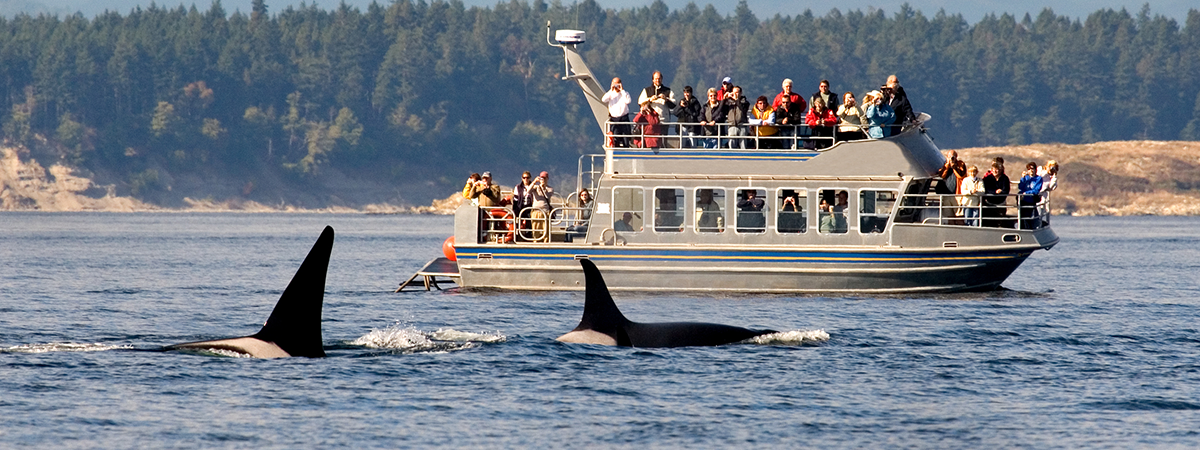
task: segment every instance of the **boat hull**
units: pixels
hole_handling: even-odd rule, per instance
[[[610,289],[632,291],[700,291],[754,293],[892,293],[976,291],[996,289],[1036,248],[1009,248],[1002,251],[961,249],[950,251],[917,251],[898,249],[696,249],[661,247],[590,247],[567,246],[509,247],[483,246],[456,248],[463,287],[529,290],[574,290],[583,288],[583,276],[576,259],[591,259],[605,274]]]

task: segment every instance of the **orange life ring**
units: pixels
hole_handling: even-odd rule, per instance
[[[508,209],[492,209],[489,213],[492,219],[501,219],[505,225],[506,232],[502,232],[501,237],[497,240],[502,243],[510,243],[514,240],[515,230],[515,225],[512,219],[513,215]]]

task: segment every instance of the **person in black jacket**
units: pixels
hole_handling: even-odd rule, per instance
[[[1006,216],[1006,201],[1011,188],[1011,181],[1004,172],[1003,158],[996,158],[992,164],[992,169],[983,178],[984,191],[982,199],[983,205],[982,211],[983,221],[982,225],[989,227],[999,227],[1005,225],[999,218]]]
[[[828,80],[821,80],[818,92],[814,93],[810,98],[809,105],[816,104],[815,99],[821,99],[826,106],[826,109],[836,112],[840,103],[841,98],[839,94],[835,93],[830,90],[830,85]]]
[[[796,136],[797,127],[805,125],[805,113],[804,107],[791,103],[790,99],[785,96],[780,99],[780,103],[775,112],[775,122],[780,131],[780,136],[791,137]],[[785,147],[795,149],[796,147],[796,141],[788,139],[784,141]]]
[[[881,89],[881,92],[884,96],[884,101],[892,108],[896,115],[895,124],[889,136],[898,135],[905,125],[909,124],[916,121],[916,116],[910,104],[906,93],[903,87],[899,84],[897,76],[893,74],[888,77],[887,82]]]
[[[672,112],[677,118],[680,123],[696,123],[700,122],[701,102],[693,96],[693,90],[691,86],[685,86],[683,93],[683,98],[678,101]],[[696,147],[693,137],[702,134],[699,125],[681,125],[681,134],[685,136],[682,140],[681,148],[692,148]]]
[[[735,138],[735,136],[748,136],[748,112],[751,105],[743,94],[740,86],[735,86],[722,102],[724,107],[725,112],[728,125],[728,131],[727,135],[730,136],[728,147],[746,149],[746,138]]]
[[[701,124],[702,134],[706,137],[704,140],[704,148],[717,148],[718,144],[718,139],[722,125],[726,120],[724,105],[717,97],[717,90],[714,88],[709,88],[707,92],[707,102],[701,105],[699,121]]]

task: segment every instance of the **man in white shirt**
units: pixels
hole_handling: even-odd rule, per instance
[[[609,112],[609,122],[627,122],[625,123],[610,124],[610,133],[615,136],[612,141],[612,146],[619,147],[628,147],[629,137],[631,133],[629,113],[628,108],[632,100],[628,92],[623,89],[620,78],[613,78],[611,85],[610,90],[603,95],[601,100],[605,102],[608,106]]]

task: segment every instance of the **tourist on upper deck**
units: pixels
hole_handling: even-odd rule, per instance
[[[673,113],[681,123],[696,123],[701,122],[700,116],[701,112],[701,101],[693,96],[693,91],[691,86],[685,86],[683,97],[678,101]],[[681,148],[693,148],[697,147],[694,137],[702,133],[698,125],[684,125],[681,130],[683,136],[686,136],[681,144]]]
[[[978,176],[978,168],[975,166],[970,166],[966,172],[966,176],[959,185],[958,198],[958,203],[965,209],[966,225],[973,227],[978,226],[978,218],[980,214],[979,208],[980,204],[980,195],[985,191],[983,183]]]
[[[836,113],[840,104],[840,98],[838,94],[834,93],[830,90],[830,85],[828,80],[821,80],[819,86],[819,90],[810,97],[810,104],[813,104],[818,98],[824,101],[826,108]]]
[[[670,115],[671,111],[675,106],[675,96],[671,89],[662,84],[662,75],[660,71],[655,71],[652,76],[652,85],[645,88],[639,96],[638,103],[641,107],[650,107],[658,114],[661,120],[666,121],[670,121]]]
[[[838,129],[838,140],[860,140],[866,137],[864,126],[868,123],[865,113],[857,104],[856,100],[852,92],[848,91],[843,96],[843,101],[839,106],[836,114],[841,124]]]
[[[717,98],[722,101],[729,96],[734,86],[733,85],[730,77],[725,77],[722,81],[721,86],[717,91]]]
[[[757,148],[767,148],[771,149],[780,148],[778,140],[774,139],[775,135],[778,133],[778,129],[773,125],[776,121],[775,110],[768,105],[766,96],[760,96],[751,110],[751,114],[748,122],[753,126],[755,135],[761,137],[768,137],[765,139],[759,139]]]
[[[737,136],[748,136],[747,124],[749,123],[748,118],[748,113],[750,105],[746,97],[742,94],[742,90],[740,86],[734,86],[732,90],[726,97],[723,103],[728,124],[727,135],[730,136],[728,148],[737,148],[746,149],[746,139],[742,138],[737,138]]]
[[[632,132],[635,136],[633,140],[634,147],[645,148],[656,148],[660,147],[662,139],[655,137],[662,134],[661,116],[652,108],[647,106],[643,106],[640,111],[633,119],[634,124]]]
[[[629,111],[628,107],[632,101],[628,92],[624,90],[620,78],[613,78],[610,86],[610,90],[603,95],[601,100],[608,105],[609,113],[609,122],[630,122]],[[612,140],[612,146],[619,147],[629,147],[630,124],[624,123],[617,123],[615,124],[610,124],[609,130],[610,134],[614,136]]]
[[[1043,178],[1037,175],[1038,165],[1034,162],[1028,162],[1022,177],[1019,181],[1018,186],[1018,190],[1020,194],[1019,209],[1019,215],[1021,218],[1021,229],[1035,229],[1040,222],[1040,219],[1035,217],[1038,203],[1040,202],[1043,183]]]
[[[782,83],[782,91],[776,95],[771,107],[777,108],[781,104],[781,100],[786,97],[790,100],[791,106],[796,108],[801,111],[805,111],[807,108],[807,104],[803,98],[798,94],[792,91],[793,81],[790,79],[784,79]]]
[[[888,77],[885,85],[881,90],[885,97],[884,101],[890,105],[896,115],[895,126],[894,126],[896,133],[900,131],[902,126],[916,121],[916,117],[905,91],[898,81],[897,76],[893,74]]]
[[[1005,225],[999,220],[987,220],[1006,216],[1006,200],[1011,188],[1011,183],[1005,172],[1002,158],[997,157],[992,163],[991,170],[984,175],[983,182],[985,191],[982,199],[983,205],[982,217],[984,218],[983,226],[998,227]]]
[[[474,204],[474,200],[470,196],[470,192],[471,188],[475,183],[481,179],[481,175],[478,173],[472,173],[469,177],[465,184],[463,189],[462,196],[467,199],[472,201]]]
[[[879,91],[871,91],[864,96],[864,103],[867,107],[865,115],[869,124],[868,137],[875,139],[881,139],[889,135],[886,126],[892,124],[895,120],[895,114],[892,108],[884,102]]]
[[[806,111],[793,104],[789,96],[785,96],[779,99],[779,105],[775,110],[775,121],[779,130],[779,135],[783,137],[791,137],[796,136],[797,127],[805,124]],[[784,147],[793,149],[796,148],[796,142],[791,139],[786,139]]]
[[[714,88],[709,88],[707,92],[707,102],[702,105],[699,121],[705,137],[704,142],[704,148],[712,149],[718,147],[718,137],[720,136],[726,117],[723,103],[717,98],[717,90]]]
[[[812,130],[813,137],[824,137],[833,138],[833,127],[837,125],[838,120],[833,111],[827,108],[822,98],[814,98],[812,107],[808,112],[806,116],[806,123]],[[815,148],[824,148],[832,145],[832,140],[822,139],[815,142]]]

